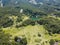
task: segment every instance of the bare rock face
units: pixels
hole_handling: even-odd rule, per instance
[[[23,9],[20,9],[20,13],[23,13]]]
[[[2,0],[0,0],[0,7],[3,7],[3,3]]]

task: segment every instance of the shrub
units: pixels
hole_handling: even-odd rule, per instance
[[[54,45],[55,42],[52,38],[49,43],[51,44],[49,45]]]
[[[29,19],[25,21],[21,24],[24,26],[30,25],[34,26],[35,25],[35,21],[33,21]]]
[[[13,21],[6,16],[5,16],[1,18],[0,21],[0,26],[5,28],[10,26],[13,25]]]
[[[27,39],[25,38],[21,38],[16,36],[14,40],[18,43],[22,45],[27,45]]]

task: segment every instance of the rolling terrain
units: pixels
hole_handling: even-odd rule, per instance
[[[1,0],[0,3],[0,45],[60,45],[60,6],[59,3],[60,5],[60,0]]]

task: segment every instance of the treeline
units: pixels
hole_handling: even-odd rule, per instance
[[[46,16],[47,14],[44,13],[44,12],[37,12],[37,11],[34,11],[29,9],[23,9],[24,10],[22,14],[20,13],[20,10],[21,8],[20,7],[3,7],[3,8],[0,8],[0,27],[9,27],[10,26],[13,25],[13,20],[10,19],[8,18],[9,16],[18,16],[19,18],[17,19],[17,21],[21,21],[23,19],[21,17],[24,16],[22,14],[28,15],[29,17],[32,17],[33,16],[33,17],[39,16],[40,17],[40,16],[44,16],[44,15]],[[29,15],[28,15],[29,14]],[[24,23],[24,22],[23,23]],[[25,24],[24,25],[25,25]]]
[[[34,11],[29,9],[25,9],[24,12],[24,14],[35,17],[37,16],[41,16],[39,17],[43,16],[47,16],[47,14],[43,12],[39,11],[41,12],[37,11]]]
[[[13,8],[8,9],[10,8],[3,8],[1,9],[0,7],[0,27],[4,27],[5,28],[11,26],[12,26],[14,21],[12,19],[8,18],[10,16],[15,15],[13,16],[18,16],[18,18],[16,22],[21,22],[22,20],[22,18],[21,18],[23,15],[24,14],[29,16],[30,17],[34,16],[33,17],[33,18],[37,16],[39,17],[39,19],[37,20],[32,20],[31,18],[27,20],[24,21],[24,23],[23,21],[21,25],[16,25],[17,29],[19,27],[30,25],[33,25],[33,27],[36,23],[37,21],[37,24],[44,25],[46,29],[47,29],[49,33],[55,33],[53,34],[57,33],[60,34],[60,20],[56,19],[52,17],[47,17],[47,14],[43,12],[38,12],[31,10],[28,9],[24,10],[25,11],[21,14],[20,15],[20,10],[19,9],[21,8],[18,8],[14,7],[16,8],[11,9]],[[58,14],[60,13],[56,14],[56,15],[60,15]],[[30,15],[28,15],[28,14],[29,14]],[[38,16],[38,15],[39,15],[40,16]]]
[[[60,20],[57,19],[52,17],[41,17],[40,19],[36,20],[28,19],[22,22],[22,17],[21,19],[20,17],[18,18],[17,19],[18,24],[19,23],[21,22],[23,23],[18,25],[16,23],[16,28],[24,27],[25,26],[32,25],[33,26],[37,24],[44,25],[45,29],[50,33],[56,34],[54,33],[56,33],[60,34]],[[0,20],[0,27],[4,27],[4,28],[12,26],[14,21],[10,19],[9,18],[4,16],[5,17],[1,17]]]
[[[56,34],[54,33],[56,33],[60,34],[60,20],[57,19],[52,17],[43,17],[37,20],[34,20],[28,19],[24,21],[21,25],[16,25],[16,27],[20,27],[30,25],[34,26],[35,25],[37,24],[35,23],[42,25],[44,25],[45,29],[50,33]]]
[[[49,33],[53,33],[53,34],[57,33],[60,34],[60,20],[56,19],[57,18],[49,17],[50,18],[46,17],[41,19],[37,22],[41,25],[45,25],[44,26],[47,30]]]

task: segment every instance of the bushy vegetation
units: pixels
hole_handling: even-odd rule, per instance
[[[17,27],[16,28],[24,27],[30,25],[34,26],[36,21],[30,20],[32,19],[28,19],[24,21],[20,24],[15,26]],[[21,20],[19,21],[17,22],[19,22],[23,21]]]
[[[25,21],[21,24],[24,26],[31,25],[35,25],[35,21],[33,21],[29,19]]]
[[[26,9],[24,10],[23,14],[26,14],[27,15],[29,14],[30,19],[33,16],[33,18],[37,16],[40,17],[40,19],[35,21],[35,20],[29,19],[22,22],[22,24],[21,25],[16,25],[16,27],[27,26],[27,25],[35,25],[36,22],[41,25],[44,25],[45,27],[48,30],[49,33],[60,33],[60,28],[59,28],[60,27],[60,20],[54,18],[51,18],[51,17],[47,18],[47,14],[42,12],[36,12],[36,11],[35,12],[33,10]],[[2,11],[0,13],[1,15],[0,15],[0,27],[3,27],[5,28],[10,26],[13,25],[13,20],[12,20],[7,17],[14,15],[14,16],[18,16],[18,18],[17,19],[16,22],[21,22],[22,21],[22,18],[21,18],[23,15],[19,13],[19,10],[18,9],[20,9],[20,8],[14,8],[15,9],[11,8],[11,10],[8,8],[5,9],[5,8],[1,8],[0,10]],[[12,11],[14,12],[12,13]],[[4,9],[4,12],[3,9]],[[8,15],[10,15],[8,16]],[[44,15],[46,15],[44,16]],[[43,16],[41,17],[41,16]],[[3,12],[3,13],[2,13]],[[39,16],[38,15],[39,15]],[[3,16],[4,16],[4,17]],[[45,16],[46,16],[46,17]]]
[[[59,29],[60,25],[60,20],[56,19],[52,17],[46,18],[48,17],[44,18],[43,18],[38,21],[37,21],[40,25],[44,25],[48,32],[51,33],[55,34],[56,33],[60,34],[60,27]]]
[[[13,31],[10,32],[16,31],[17,33],[19,33],[19,36],[20,36],[20,32],[17,32],[16,30],[20,31],[20,27],[23,27],[22,30],[23,32],[26,30],[27,32],[24,33],[24,34],[26,33],[27,35],[29,35],[29,37],[28,37],[30,41],[30,34],[27,33],[34,33],[33,35],[34,35],[34,39],[36,36],[37,35],[37,37],[39,37],[39,38],[42,37],[43,34],[44,39],[46,38],[44,36],[45,36],[45,34],[44,33],[45,33],[45,31],[48,31],[46,35],[49,33],[49,34],[54,34],[57,33],[57,34],[60,34],[60,20],[56,18],[53,17],[48,17],[48,15],[45,13],[44,12],[40,12],[40,11],[34,11],[29,9],[24,9],[24,12],[23,13],[20,13],[20,7],[14,7],[14,8],[12,7],[12,8],[0,8],[0,27],[2,27],[0,29],[3,28],[3,29],[11,26],[11,28],[8,29],[9,31],[11,28],[16,28],[16,30],[15,29],[13,29]],[[28,42],[27,41],[26,37],[25,38],[21,38],[17,36],[17,37],[14,37],[14,40],[13,39],[11,40],[11,38],[10,39],[11,35],[10,34],[5,34],[5,32],[2,31],[2,30],[0,30],[0,38],[1,40],[0,40],[0,43],[1,45],[27,45]],[[52,39],[51,40],[49,39],[50,40],[50,45],[53,45],[54,44],[54,40]],[[24,19],[23,16],[28,16],[29,17],[29,19],[23,20]],[[30,29],[31,31],[29,31],[29,29],[30,27],[27,28],[26,29],[23,29],[24,27],[31,26],[31,29]],[[38,43],[39,42],[40,43],[40,41],[42,41],[42,39],[41,40],[38,39],[38,40],[36,39],[35,42],[37,42]],[[34,17],[37,18],[37,20],[33,20],[32,18],[34,18]],[[17,18],[16,19],[14,19],[14,16],[17,16]],[[9,16],[11,17],[13,17],[13,18],[10,19]],[[39,24],[39,26],[38,27],[36,26],[37,25]],[[38,33],[38,34],[34,35],[35,33]],[[44,26],[44,29],[41,29]],[[42,45],[44,45],[44,41]],[[13,24],[15,27],[12,26]],[[37,32],[41,31],[40,33]],[[15,32],[14,33],[13,35],[15,35]],[[14,25],[14,22],[16,25]],[[42,27],[39,27],[39,26],[42,26]],[[37,31],[34,33],[34,31]],[[50,35],[46,37],[49,37]],[[35,29],[35,28],[37,28]],[[10,42],[10,41],[12,41]],[[56,14],[57,15],[57,14]],[[59,14],[58,14],[59,15]],[[38,17],[37,16],[38,16]],[[19,28],[19,29],[18,28]],[[6,29],[7,30],[7,29]],[[24,30],[24,31],[23,30]],[[33,32],[32,31],[33,31]],[[44,32],[43,32],[44,31]],[[43,32],[43,33],[42,32]],[[42,34],[41,33],[42,33]],[[31,35],[32,35],[32,34]],[[13,40],[13,41],[12,40]]]
[[[6,16],[2,17],[4,16],[1,16],[0,21],[0,27],[4,27],[5,28],[10,26],[13,25],[13,20],[10,19]]]
[[[10,35],[9,34],[5,34],[0,27],[0,45],[10,45],[11,44],[10,39]]]
[[[43,12],[40,12],[39,10],[39,12],[28,9],[24,10],[24,12],[27,16],[28,14],[34,17],[35,16],[47,16],[47,14]]]

